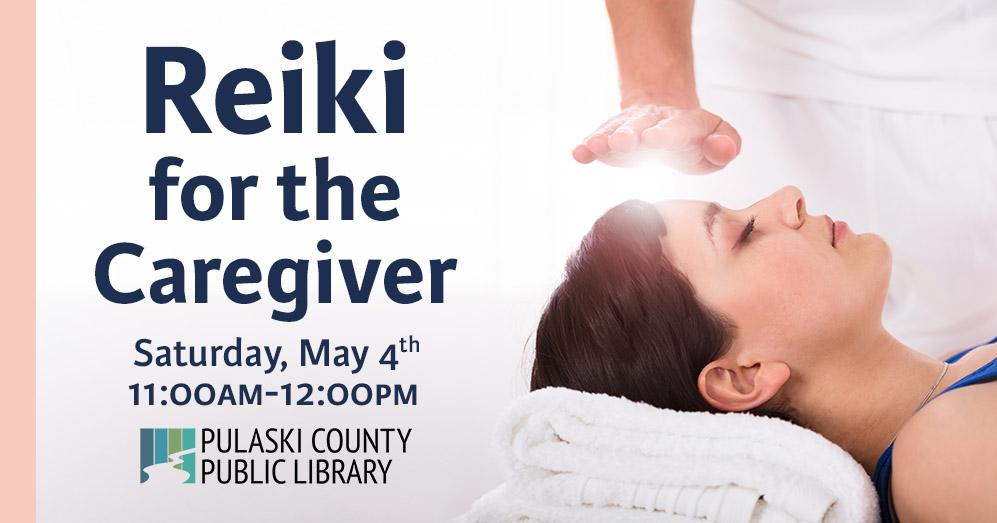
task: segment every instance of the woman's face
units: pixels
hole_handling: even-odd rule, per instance
[[[662,241],[665,255],[689,279],[699,298],[710,308],[726,316],[734,325],[734,346],[762,350],[770,355],[795,361],[820,356],[811,351],[845,342],[859,333],[878,326],[889,280],[891,258],[888,246],[875,234],[855,234],[842,222],[835,223],[828,215],[808,215],[803,196],[796,187],[786,187],[744,209],[730,210],[711,202],[691,201],[665,201],[656,205],[665,220],[667,232]]]

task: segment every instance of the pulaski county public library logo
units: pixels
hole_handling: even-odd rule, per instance
[[[175,484],[180,483],[196,483],[196,471],[195,428],[140,428],[140,484],[149,481]]]
[[[406,454],[412,429],[391,427],[320,427],[307,429],[292,427],[259,427],[250,429],[201,427],[196,428],[140,428],[140,484],[168,484],[257,485],[322,485],[385,484],[394,459],[390,453]]]

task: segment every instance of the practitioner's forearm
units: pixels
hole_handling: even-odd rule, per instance
[[[606,6],[611,21],[618,65],[622,108],[636,104],[651,103],[684,107],[698,107],[693,70],[693,60],[691,40],[691,23],[694,0],[606,0]]]

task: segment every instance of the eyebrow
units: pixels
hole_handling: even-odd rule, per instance
[[[713,227],[717,217],[723,210],[721,206],[715,202],[709,202],[707,206],[705,207],[702,220],[707,235],[715,251],[716,248],[713,233]]]

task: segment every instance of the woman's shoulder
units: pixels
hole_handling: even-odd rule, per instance
[[[983,343],[966,348],[960,349],[949,353],[942,358],[942,360],[952,363],[958,361],[968,354],[972,354],[977,352],[984,352],[988,349],[991,349],[997,347],[997,337]]]
[[[992,495],[993,485],[997,483],[997,418],[993,414],[997,408],[997,380],[956,389],[935,398],[908,421],[898,435],[894,444],[891,489],[895,506],[900,520],[906,522],[929,521],[968,521],[987,520],[997,515],[997,497]]]

